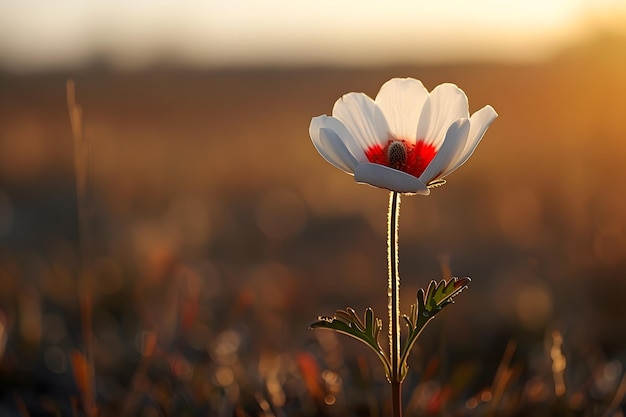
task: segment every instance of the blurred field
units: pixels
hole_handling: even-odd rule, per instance
[[[82,348],[77,282],[79,252],[72,138],[65,96],[65,79],[74,78],[87,132],[95,144],[94,289],[95,381],[100,415],[319,416],[387,416],[387,384],[374,356],[351,340],[306,329],[316,317],[350,305],[359,311],[371,305],[379,317],[386,317],[385,233],[387,196],[384,191],[360,185],[322,160],[309,141],[308,127],[311,117],[331,112],[334,101],[348,91],[364,91],[373,97],[382,83],[394,76],[419,78],[430,89],[442,82],[454,82],[467,92],[472,112],[490,103],[500,114],[472,159],[429,197],[404,197],[400,220],[400,260],[402,307],[406,313],[417,289],[442,276],[442,265],[456,275],[473,277],[471,287],[426,330],[414,353],[404,395],[408,415],[621,416],[626,354],[626,171],[625,154],[626,40],[603,38],[561,53],[549,62],[525,65],[469,64],[456,66],[359,69],[251,69],[200,71],[165,69],[119,74],[96,68],[76,74],[0,75],[0,416],[82,415],[83,392],[75,377]],[[554,376],[559,373],[560,348],[566,359],[564,373],[565,395],[556,396]]]

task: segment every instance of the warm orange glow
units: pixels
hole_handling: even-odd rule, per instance
[[[279,64],[358,64],[405,63],[486,59],[520,61],[544,57],[560,46],[573,42],[598,29],[623,30],[626,6],[617,1],[590,2],[582,0],[529,0],[522,2],[502,2],[491,0],[400,1],[394,2],[349,0],[338,2],[329,0],[288,2],[273,0],[260,3],[247,0],[198,2],[155,2],[142,0],[135,2],[81,2],[61,5],[57,2],[6,2],[0,5],[0,64],[16,69],[43,68],[71,65],[84,65],[95,59],[104,59],[119,68],[138,68],[155,62],[172,61],[196,65]]]

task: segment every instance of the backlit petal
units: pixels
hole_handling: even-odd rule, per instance
[[[375,100],[375,102],[382,111],[388,124],[390,131],[396,138],[408,140],[415,143],[417,127],[423,105],[429,95],[427,90],[420,81],[410,78],[395,78],[386,82],[381,88]]]
[[[319,134],[322,147],[326,155],[334,162],[328,161],[349,173],[353,173],[359,163],[353,155],[351,154],[335,131],[327,128],[321,128]]]
[[[336,101],[333,110],[333,116],[343,123],[361,148],[365,150],[372,146],[385,144],[389,130],[385,117],[380,109],[371,98],[362,93],[348,93]]]
[[[449,128],[446,134],[443,144],[434,158],[419,179],[426,184],[434,180],[442,177],[442,175],[450,165],[455,162],[463,150],[467,140],[470,127],[470,123],[468,119],[462,119],[454,122]]]
[[[325,160],[334,166],[347,173],[352,174],[353,170],[340,159],[333,150],[329,148],[327,137],[323,142],[322,137],[322,128],[319,128],[321,119],[328,116],[323,115],[313,118],[311,122],[309,132],[313,143],[316,149]],[[328,137],[328,132],[325,132],[325,136]]]
[[[424,195],[428,195],[430,192],[426,185],[417,178],[404,172],[393,169],[382,165],[369,163],[361,163],[356,167],[355,174],[355,180],[359,183],[365,183],[373,186],[403,193],[411,193]]]
[[[474,151],[480,142],[490,124],[497,118],[497,113],[492,107],[488,105],[479,110],[472,115],[470,119],[470,128],[467,142],[462,153],[459,156],[458,160],[451,165],[444,173],[442,176],[445,176],[451,173],[467,161]]]
[[[445,83],[438,86],[431,92],[429,97],[423,108],[419,121],[417,131],[417,139],[424,139],[426,143],[433,144],[437,149],[442,146],[447,131],[451,124],[456,121],[463,118],[469,118],[468,101],[467,97],[464,92],[455,85],[449,83]]]
[[[359,145],[342,122],[335,118],[324,115],[313,118],[311,121],[309,132],[312,139],[317,132],[322,128],[327,128],[333,130],[339,137],[349,151],[359,162],[363,162],[367,161],[364,151]]]

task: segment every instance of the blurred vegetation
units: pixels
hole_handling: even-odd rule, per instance
[[[203,71],[164,68],[134,73],[114,73],[96,69],[70,74],[0,75],[0,416],[85,415],[85,390],[95,389],[98,415],[186,416],[387,416],[387,383],[377,359],[353,340],[306,328],[316,317],[350,305],[360,312],[370,305],[380,317],[386,317],[385,192],[361,185],[323,161],[311,145],[307,130],[311,117],[331,112],[334,101],[348,91],[364,91],[373,97],[386,79],[398,76],[418,77],[430,89],[442,82],[456,82],[468,95],[472,112],[489,103],[500,113],[472,159],[429,197],[404,198],[400,222],[400,261],[402,308],[407,314],[417,289],[446,274],[472,277],[471,288],[433,322],[417,343],[404,393],[407,415],[460,416],[623,416],[626,295],[626,172],[625,155],[626,40],[606,37],[561,53],[548,62],[529,64],[479,64],[369,69],[243,69]],[[93,247],[93,375],[91,379],[79,304],[80,249],[72,135],[66,102],[66,78],[75,79],[77,100],[83,106],[85,134],[94,145],[95,181],[90,192]]]

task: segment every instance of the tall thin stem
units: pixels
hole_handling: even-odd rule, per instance
[[[401,348],[400,343],[399,290],[400,278],[398,272],[398,222],[400,206],[400,193],[391,191],[390,196],[388,220],[388,292],[389,302],[388,306],[389,314],[389,342],[390,348],[391,370],[392,398],[392,417],[402,417],[401,394],[402,383],[401,379],[400,358]]]

